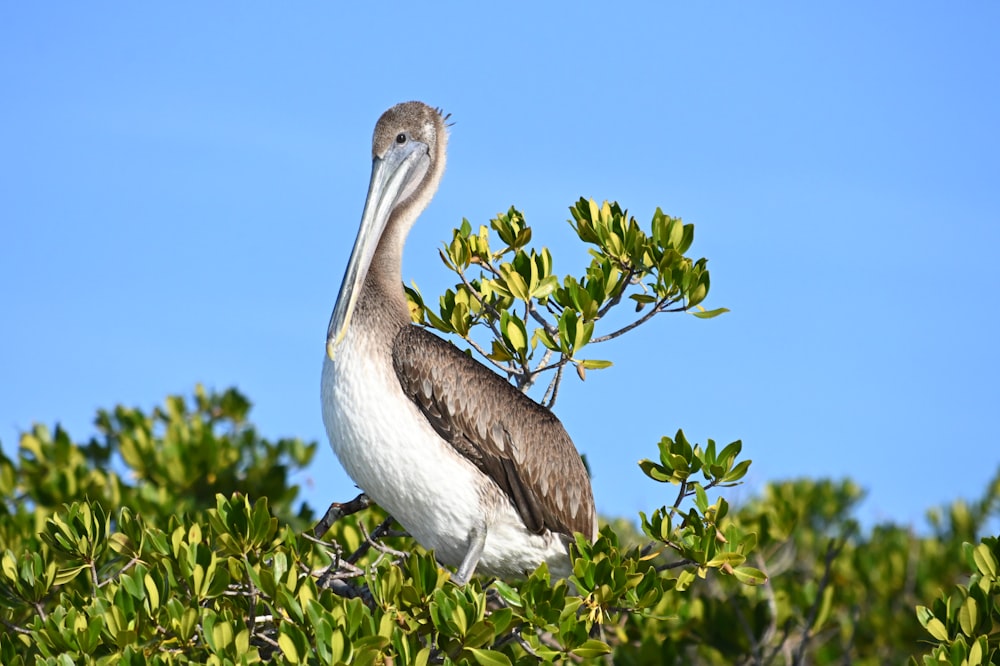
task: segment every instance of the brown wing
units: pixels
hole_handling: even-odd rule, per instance
[[[398,333],[393,346],[394,367],[403,390],[423,413],[440,436],[493,480],[509,496],[528,529],[536,534],[548,530],[569,535],[576,531],[594,539],[595,510],[589,477],[577,451],[561,423],[550,411],[534,402],[499,376],[449,343],[416,326],[406,326]]]

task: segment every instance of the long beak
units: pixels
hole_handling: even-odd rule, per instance
[[[332,361],[335,357],[335,350],[345,337],[355,307],[375,252],[390,217],[397,204],[413,192],[429,166],[429,156],[426,144],[410,141],[403,145],[393,145],[384,157],[374,157],[369,189],[357,237],[344,276],[339,294],[328,327],[326,351]]]

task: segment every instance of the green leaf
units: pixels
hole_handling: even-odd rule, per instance
[[[948,641],[948,633],[944,624],[936,617],[931,617],[924,626],[929,633],[936,639],[940,641]]]
[[[232,624],[224,620],[215,624],[211,631],[211,635],[213,640],[212,645],[213,649],[218,652],[223,650],[229,646],[233,641],[235,636]]]
[[[723,476],[722,482],[727,483],[732,483],[740,480],[745,476],[752,462],[753,461],[745,460],[736,464],[731,471]]]
[[[767,582],[767,576],[762,572],[756,568],[745,566],[733,568],[733,575],[739,582],[748,585],[760,585]]]
[[[810,630],[814,634],[820,630],[825,624],[830,615],[834,594],[834,586],[829,585],[824,588],[822,600],[814,622]]]
[[[53,581],[54,585],[63,585],[73,580],[82,571],[89,568],[87,564],[82,564],[74,566],[58,569],[55,577]]]
[[[996,578],[998,574],[998,563],[986,543],[980,543],[973,551],[973,556],[976,566],[982,574],[992,578]]]
[[[500,269],[501,275],[505,282],[506,286],[515,298],[526,301],[530,300],[531,296],[526,282],[524,278],[514,270],[510,264],[503,264]]]
[[[291,637],[284,633],[278,635],[278,643],[286,659],[295,664],[301,663],[301,658]]]
[[[546,348],[555,351],[559,351],[560,347],[545,328],[539,327],[534,330],[533,336],[537,337]]]
[[[558,287],[559,282],[557,277],[553,275],[548,275],[541,279],[540,280],[537,287],[532,291],[531,296],[536,299],[543,300],[552,294]]]
[[[512,666],[509,658],[501,652],[487,649],[467,648],[467,650],[479,665],[483,666]]]
[[[523,604],[521,596],[517,589],[500,580],[496,580],[492,583],[492,587],[495,588],[501,597],[508,605],[519,608]]]
[[[611,653],[611,648],[605,643],[596,639],[588,639],[582,644],[571,651],[573,654],[585,659],[589,659],[599,657],[603,655]]]
[[[699,310],[691,312],[692,315],[698,318],[705,319],[710,319],[718,316],[722,314],[730,312],[729,308],[721,307],[711,310]]]
[[[520,318],[515,315],[511,315],[507,320],[504,331],[513,349],[520,354],[526,353],[527,345],[527,339],[524,322]]]
[[[649,477],[657,481],[662,482],[673,481],[673,475],[662,466],[648,459],[639,460],[639,465],[643,472]]]
[[[959,610],[958,617],[959,625],[966,636],[973,637],[978,621],[978,610],[976,600],[971,596],[966,598]]]

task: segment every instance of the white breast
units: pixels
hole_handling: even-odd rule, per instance
[[[322,378],[323,418],[333,450],[349,475],[368,496],[391,514],[424,548],[433,549],[441,562],[457,567],[468,550],[470,532],[475,528],[487,529],[487,540],[477,573],[507,577],[522,576],[546,560],[554,575],[568,576],[568,558],[562,536],[552,534],[534,535],[527,531],[512,505],[490,479],[439,437],[418,409],[402,391],[388,355],[381,358],[357,339],[352,328],[337,350],[336,362],[325,356]]]

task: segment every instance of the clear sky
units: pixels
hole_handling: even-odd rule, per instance
[[[682,428],[696,441],[741,439],[754,466],[736,501],[772,478],[850,476],[869,491],[862,518],[921,522],[925,508],[960,497],[977,498],[1000,462],[997,437],[1000,318],[1000,2],[805,3],[334,3],[1,3],[0,22],[0,440],[9,451],[32,422],[62,422],[80,441],[90,436],[95,409],[122,403],[150,408],[169,393],[190,393],[196,381],[221,390],[236,385],[256,403],[252,416],[265,437],[298,436],[323,443],[314,464],[300,480],[315,508],[354,494],[327,444],[318,400],[326,326],[360,218],[370,172],[370,134],[379,113],[396,102],[417,98],[454,114],[448,166],[438,195],[410,236],[403,273],[430,296],[451,282],[435,250],[464,215],[477,225],[513,204],[525,211],[536,241],[553,247],[557,271],[577,272],[586,255],[573,241],[566,208],[579,197],[617,200],[646,223],[656,206],[696,224],[695,255],[709,257],[713,289],[706,306],[733,310],[716,320],[666,315],[594,355],[615,360],[614,368],[565,382],[556,411],[591,464],[599,510],[631,517],[666,502],[671,490],[644,479],[635,462],[655,455],[658,438]]]

